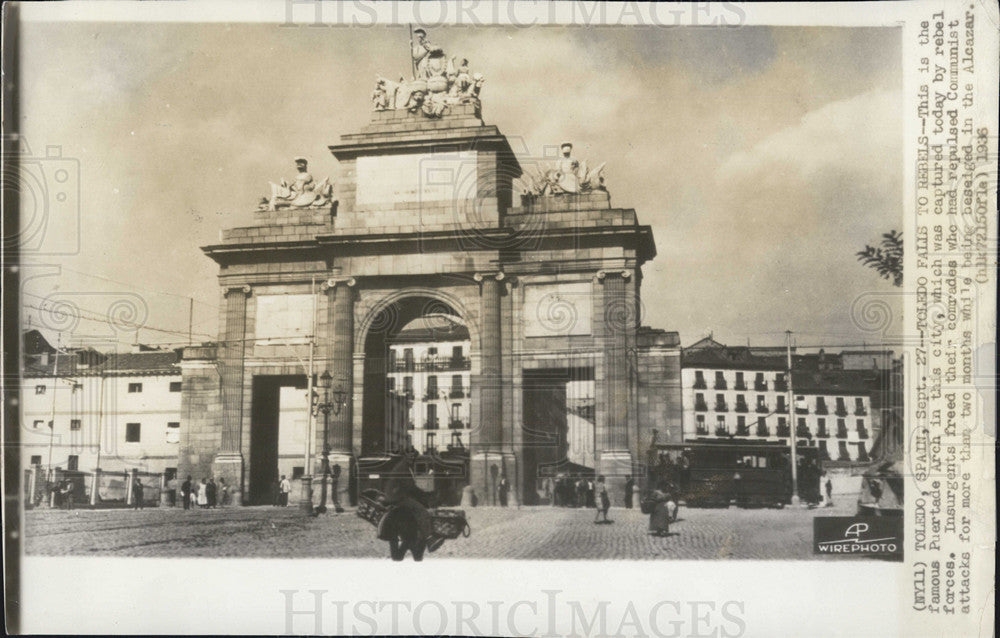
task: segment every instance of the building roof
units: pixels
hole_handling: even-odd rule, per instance
[[[24,377],[50,377],[58,373],[59,377],[72,376],[90,376],[109,375],[116,376],[132,374],[139,375],[181,375],[178,351],[172,350],[129,353],[101,353],[91,349],[79,349],[65,353],[53,353],[49,355],[25,357]],[[58,369],[55,368],[58,356]]]
[[[445,314],[435,314],[419,318],[409,323],[398,333],[388,340],[391,344],[453,342],[470,340],[470,334],[466,326]]]

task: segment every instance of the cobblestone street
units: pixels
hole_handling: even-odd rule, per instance
[[[671,526],[670,537],[660,538],[647,535],[647,518],[637,510],[613,509],[610,514],[614,524],[594,525],[594,510],[540,507],[512,508],[478,508],[467,510],[472,536],[449,541],[426,559],[457,558],[569,559],[812,559],[812,519],[817,516],[854,514],[856,500],[844,494],[833,508],[739,509],[696,509],[681,507],[679,521]],[[292,506],[287,508],[257,507],[185,511],[177,508],[152,508],[144,510],[34,510],[26,513],[25,548],[28,555],[62,555],[134,557],[364,557],[388,559],[388,544],[375,538],[374,528],[351,511],[311,519]]]

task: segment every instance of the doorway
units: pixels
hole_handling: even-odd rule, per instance
[[[304,390],[308,384],[305,375],[258,375],[253,377],[252,390],[248,494],[249,505],[272,504],[274,497],[275,486],[279,478],[279,419],[281,408],[281,387],[289,387]]]

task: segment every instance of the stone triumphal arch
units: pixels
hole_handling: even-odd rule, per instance
[[[221,307],[219,341],[185,349],[182,367],[184,426],[178,462],[180,476],[222,476],[243,503],[263,503],[283,463],[303,465],[305,457],[277,428],[286,426],[278,397],[307,388],[310,359],[316,376],[328,371],[339,404],[328,415],[327,441],[331,460],[352,471],[351,480],[339,482],[345,492],[355,491],[370,461],[406,446],[405,427],[387,416],[395,409],[385,390],[387,346],[397,330],[414,318],[434,313],[450,314],[468,328],[471,345],[471,435],[463,477],[483,502],[490,502],[497,467],[510,481],[515,499],[537,502],[544,478],[562,471],[606,474],[614,502],[622,502],[625,477],[639,476],[653,429],[663,441],[681,437],[678,335],[640,326],[642,266],[656,255],[651,228],[640,224],[634,210],[613,207],[601,167],[588,167],[565,143],[556,159],[521,164],[503,133],[481,119],[482,76],[434,54],[413,82],[378,81],[370,123],[329,148],[340,164],[339,178],[317,182],[301,157],[294,180],[271,185],[269,196],[262,197],[252,225],[224,230],[220,241],[202,250],[219,265]],[[592,383],[592,406],[576,409],[573,421],[592,428],[591,459],[566,460],[566,441],[555,424],[565,421],[565,383]],[[322,426],[310,435],[314,462],[322,445]],[[318,465],[302,470],[317,475]]]

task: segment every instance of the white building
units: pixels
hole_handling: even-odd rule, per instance
[[[411,446],[421,453],[451,449],[468,449],[471,431],[470,424],[471,397],[470,392],[470,337],[466,327],[447,315],[432,315],[410,323],[395,336],[390,344],[387,380],[387,392],[390,399],[396,397],[401,407],[395,417],[402,420]]]
[[[726,438],[788,442],[793,425],[800,443],[819,448],[820,458],[836,461],[864,462],[869,460],[871,446],[879,427],[878,410],[873,410],[872,398],[883,379],[883,370],[843,369],[839,354],[793,354],[792,389],[795,393],[794,413],[790,413],[788,399],[787,357],[775,349],[729,348],[708,338],[684,350],[682,361],[683,427],[685,440]]]
[[[124,353],[101,353],[92,349],[56,350],[45,344],[26,355],[21,388],[21,429],[22,467],[39,466],[44,469],[124,471],[133,469],[154,473],[176,471],[181,423],[181,375],[176,351],[144,351]]]

